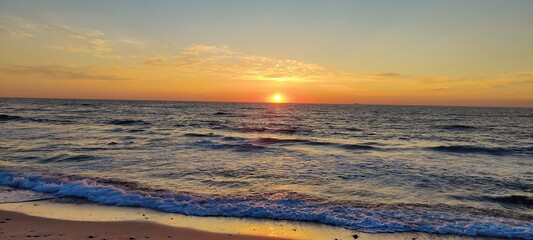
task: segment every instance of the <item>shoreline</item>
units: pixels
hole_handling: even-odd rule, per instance
[[[279,220],[215,217],[202,217],[160,212],[143,208],[120,207],[99,205],[69,198],[59,198],[52,200],[39,200],[28,202],[6,203],[0,203],[0,238],[16,240],[32,238],[55,239],[129,239],[133,237],[137,239],[201,239],[209,240],[213,239],[232,240],[248,239],[255,240],[286,239],[302,239],[314,240],[325,239],[338,240],[361,239],[367,240],[418,239],[438,239],[447,240],[470,239],[499,239],[494,238],[431,234],[419,232],[389,233],[365,233],[322,224]],[[18,190],[11,192],[17,194]]]
[[[107,240],[120,239],[173,239],[182,240],[191,239],[206,240],[210,239],[233,240],[242,240],[246,239],[255,240],[263,240],[284,239],[286,238],[276,238],[264,236],[240,235],[207,232],[188,228],[183,228],[171,226],[145,221],[76,221],[46,218],[27,215],[22,213],[2,210],[0,210],[0,223],[1,228],[0,237],[3,239],[10,239],[14,240],[32,238],[71,239],[103,239]]]
[[[244,239],[318,239],[342,239],[353,239],[352,235],[358,232],[326,225],[320,225],[313,223],[276,220],[222,217],[203,217],[161,212],[144,208],[122,207],[100,205],[77,199],[65,198],[58,198],[51,200],[40,200],[24,202],[0,204],[0,222],[5,220],[4,213],[22,214],[30,218],[36,218],[40,220],[30,222],[39,225],[45,222],[63,221],[61,225],[67,222],[77,223],[81,226],[87,223],[109,224],[122,223],[150,224],[171,228],[192,230],[216,235],[209,235],[207,239],[217,239],[221,236],[248,236]],[[0,224],[0,228],[5,230],[4,225]],[[124,236],[129,231],[122,231]],[[231,239],[241,239],[239,238],[227,238]]]

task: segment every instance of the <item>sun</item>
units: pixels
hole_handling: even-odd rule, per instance
[[[282,94],[278,93],[277,93],[271,96],[271,102],[276,103],[280,103],[284,101],[284,98]]]

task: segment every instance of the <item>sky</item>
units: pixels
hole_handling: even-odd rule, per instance
[[[270,102],[275,94],[282,94],[284,102],[305,103],[344,103],[418,105],[533,106],[533,1],[527,0],[402,0],[361,1],[355,0],[256,0],[138,1],[132,0],[94,1],[72,0],[58,1],[0,0],[0,97],[167,100],[186,101]]]

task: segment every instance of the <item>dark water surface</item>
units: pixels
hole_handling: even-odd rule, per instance
[[[138,206],[169,212],[197,215],[244,217],[313,221],[369,232],[423,231],[428,232],[533,239],[533,108],[494,108],[337,105],[120,101],[0,99],[0,184],[62,196],[85,198],[100,204],[124,206]]]

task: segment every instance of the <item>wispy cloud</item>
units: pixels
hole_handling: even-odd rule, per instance
[[[140,47],[145,47],[145,43],[142,41],[138,39],[130,37],[120,36],[116,38],[115,41],[121,43],[135,46]]]
[[[197,56],[202,54],[217,55],[229,55],[235,53],[231,50],[230,50],[228,46],[224,45],[220,46],[212,45],[206,45],[196,44],[188,47],[183,48],[180,52],[184,55],[188,55]]]
[[[96,38],[101,37],[104,35],[101,31],[95,30],[90,30],[78,28],[74,28],[69,26],[51,23],[41,25],[41,27],[45,29],[74,39],[87,40],[89,41]]]
[[[24,39],[25,38],[29,38],[34,37],[34,35],[26,32],[13,30],[9,28],[4,26],[0,26],[0,33],[11,37]]]
[[[180,50],[178,56],[165,56],[159,55],[146,58],[142,63],[154,66],[173,68],[189,71],[193,70],[208,74],[222,75],[234,79],[265,81],[300,82],[306,82],[323,81],[335,76],[339,77],[343,75],[340,71],[329,70],[322,66],[316,64],[287,59],[276,59],[268,57],[242,53],[234,51],[225,45],[218,46],[214,45],[191,45]]]
[[[506,85],[507,86],[509,86],[518,84],[522,84],[533,85],[533,71],[523,71],[525,72],[520,72],[508,74],[503,74],[498,76],[495,80],[496,81]]]
[[[401,89],[406,92],[423,91],[444,93],[461,89],[473,89],[520,86],[526,86],[533,82],[533,72],[525,72],[509,74],[488,78],[452,78],[444,76],[419,76],[393,72],[358,74],[331,69],[318,64],[288,59],[279,59],[236,51],[225,45],[206,45],[196,44],[177,50],[178,55],[157,55],[145,58],[142,62],[145,66],[164,68],[175,73],[183,73],[201,75],[214,75],[224,79],[283,82],[292,83],[311,83],[316,87],[320,87],[329,91],[360,92],[369,92],[378,91],[393,93]]]
[[[104,33],[98,30],[90,30],[86,29],[76,28],[69,26],[50,23],[48,24],[42,25],[42,28],[47,31],[64,36],[72,41],[75,41],[75,43],[64,43],[63,45],[53,46],[52,49],[60,50],[64,50],[68,52],[81,53],[92,53],[96,57],[105,57],[107,53],[114,51],[114,50],[111,46],[111,40],[104,39]]]
[[[90,48],[87,47],[87,46],[79,44],[75,44],[68,43],[61,45],[50,46],[49,48],[51,49],[63,51],[73,53],[86,53],[90,52]]]
[[[143,64],[155,66],[170,66],[169,59],[160,55],[155,56],[144,58]]]
[[[57,65],[35,66],[26,66],[13,65],[9,66],[0,66],[0,72],[13,75],[33,75],[41,77],[46,79],[67,80],[104,80],[108,81],[125,80],[125,78],[113,75],[107,74],[100,74],[98,69],[92,68],[77,67],[69,66]]]
[[[35,37],[31,32],[35,30],[36,28],[35,24],[13,15],[3,13],[0,17],[0,34],[6,35],[10,37],[21,38],[21,39]]]
[[[143,47],[144,43],[137,39],[120,35],[107,35],[103,32],[99,30],[83,28],[54,23],[38,23],[5,13],[0,13],[0,34],[22,39],[26,38],[50,36],[56,37],[48,40],[53,42],[47,46],[50,49],[73,53],[90,55],[97,58],[104,58],[109,59],[122,60],[123,57],[115,53],[116,47],[127,45],[139,47]]]

